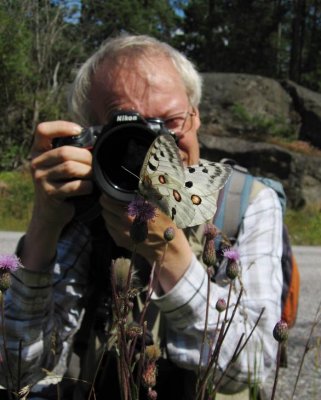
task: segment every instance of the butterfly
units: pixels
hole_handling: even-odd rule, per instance
[[[169,135],[160,135],[154,140],[145,157],[140,173],[140,177],[138,188],[141,195],[147,200],[153,203],[162,211],[170,217],[179,228],[184,228],[202,224],[207,221],[212,220],[217,208],[217,200],[220,189],[224,186],[230,175],[232,170],[230,166],[228,165],[202,160],[196,165],[184,167],[179,152],[178,148],[173,137]]]

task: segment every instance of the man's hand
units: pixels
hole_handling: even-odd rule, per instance
[[[61,228],[72,218],[74,210],[72,203],[64,201],[70,197],[79,196],[91,193],[92,189],[91,174],[92,155],[88,150],[71,146],[64,146],[54,149],[52,147],[52,141],[55,137],[70,136],[80,133],[81,127],[73,123],[64,121],[53,121],[39,124],[35,133],[34,142],[31,153],[32,157],[31,167],[35,188],[35,214],[46,223],[54,224]]]
[[[183,275],[191,262],[192,254],[189,244],[183,231],[177,228],[171,220],[164,214],[160,211],[157,211],[155,219],[148,221],[148,236],[145,241],[137,245],[137,252],[147,259],[151,265],[156,261],[156,266],[159,277],[159,282],[163,291],[167,292],[174,286]],[[130,237],[130,227],[134,219],[128,216],[127,211],[127,204],[119,202],[103,194],[100,199],[100,203],[103,209],[102,214],[105,221],[106,227],[118,246],[133,250],[133,243]],[[175,229],[175,238],[170,242],[164,255],[165,246],[164,231],[171,226]]]
[[[56,252],[56,248],[59,237],[63,228],[72,218],[74,214],[74,207],[71,201],[65,201],[74,196],[79,196],[91,193],[92,189],[91,177],[92,173],[92,156],[89,150],[68,146],[52,149],[52,140],[57,137],[72,136],[80,133],[81,127],[74,123],[62,121],[40,123],[35,132],[34,141],[31,152],[32,159],[31,168],[35,190],[34,207],[32,217],[26,234],[22,251],[20,255],[23,264],[26,268],[34,270],[41,270],[49,265],[52,261]]]

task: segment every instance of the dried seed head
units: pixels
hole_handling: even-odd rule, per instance
[[[116,287],[119,292],[126,290],[127,281],[131,263],[130,259],[125,258],[123,257],[119,257],[121,258],[117,258],[114,262],[114,273],[116,282],[115,283]]]
[[[137,324],[133,323],[128,326],[127,327],[126,333],[128,337],[128,338],[132,339],[139,336],[142,336],[143,332],[143,331],[142,327]]]
[[[148,362],[142,374],[142,381],[145,387],[151,388],[156,385],[157,369],[155,362]]]
[[[145,356],[147,360],[151,361],[155,361],[161,356],[161,352],[158,346],[156,345],[148,345],[150,346],[146,346],[145,352]]]

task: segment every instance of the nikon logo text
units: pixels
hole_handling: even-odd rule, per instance
[[[139,118],[135,115],[121,115],[117,116],[117,122],[126,122],[137,121],[138,119]]]

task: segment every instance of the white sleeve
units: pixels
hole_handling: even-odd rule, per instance
[[[241,390],[243,386],[248,385],[249,372],[253,381],[264,381],[271,369],[275,364],[277,344],[272,335],[273,329],[281,314],[281,297],[283,280],[281,265],[282,243],[282,214],[279,201],[275,192],[271,189],[267,188],[260,191],[246,211],[242,228],[239,234],[236,246],[240,254],[241,274],[241,279],[236,282],[236,291],[232,293],[229,313],[229,317],[237,300],[241,281],[244,289],[241,301],[220,351],[219,364],[221,372],[225,369],[233,354],[239,339],[243,333],[247,336],[256,322],[262,309],[266,309],[250,340],[235,362],[228,369],[224,383],[230,392]],[[207,274],[200,262],[194,257],[188,270],[184,276],[170,292],[160,297],[154,296],[154,300],[158,306],[165,314],[167,321],[167,346],[170,357],[174,362],[186,368],[196,368],[199,363],[201,345],[205,321],[205,314],[207,299]],[[210,298],[209,331],[213,333],[215,329],[220,329],[221,323],[217,324],[218,316],[215,306],[218,299],[223,298],[227,300],[229,285],[223,286],[217,283],[211,283],[210,292]],[[208,358],[208,354],[205,350],[204,363]]]

